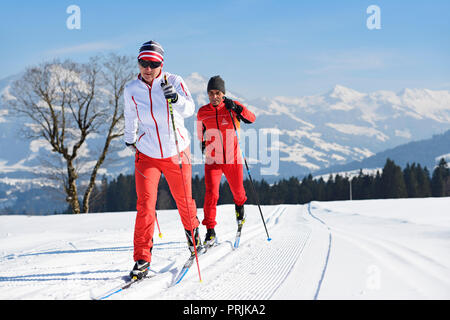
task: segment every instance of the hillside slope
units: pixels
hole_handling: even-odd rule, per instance
[[[382,168],[385,164],[388,157],[398,165],[403,168],[409,163],[410,165],[413,163],[419,164],[424,167],[425,166],[432,172],[439,161],[443,157],[448,163],[450,159],[450,129],[444,133],[439,135],[433,135],[433,138],[408,143],[394,148],[383,151],[360,161],[355,161],[342,165],[335,166],[315,172],[318,175],[333,172],[338,172],[356,170],[363,168],[369,169]]]

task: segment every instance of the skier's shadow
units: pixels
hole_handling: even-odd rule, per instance
[[[117,252],[132,251],[134,246],[118,246],[116,247],[93,248],[83,249],[73,249],[61,250],[45,251],[28,253],[18,254],[10,254],[3,257],[0,260],[12,260],[18,258],[35,256],[48,255],[70,254],[87,253],[110,252]],[[185,246],[174,246],[174,244],[180,244],[183,242],[165,242],[161,243],[154,244],[154,250],[173,249],[177,249],[187,247]]]
[[[115,269],[107,270],[104,269],[92,271],[93,270],[53,273],[38,273],[25,275],[7,276],[0,276],[0,282],[11,282],[24,281],[37,282],[60,281],[69,281],[80,280],[82,281],[123,279],[126,280],[126,276],[122,277],[113,276],[109,277],[90,277],[84,275],[90,275],[112,273],[112,274],[119,273],[123,274],[129,272],[129,270]],[[55,250],[17,254],[10,254],[2,257],[0,261],[14,260],[19,258],[34,257],[49,255],[74,254],[109,252],[133,252],[133,246],[117,246],[113,247],[79,249]],[[154,244],[155,251],[176,250],[184,249],[187,245],[182,245],[184,242],[165,242]],[[167,257],[162,257],[171,261],[159,270],[154,272],[159,273],[171,272],[173,274],[177,272],[177,268],[173,267],[177,260],[168,259]],[[80,275],[80,277],[73,277],[76,275]]]
[[[170,263],[157,271],[153,269],[149,269],[156,275],[159,275],[168,272],[172,273],[172,278],[173,276],[173,274],[177,272],[177,267],[173,267],[176,263],[176,261],[171,261]],[[126,275],[121,277],[121,279],[124,281],[130,281],[131,278],[130,275]]]
[[[69,254],[99,252],[118,252],[134,250],[132,246],[123,246],[121,247],[112,247],[102,248],[80,249],[58,250],[51,251],[47,251],[30,253],[18,254],[20,255],[11,254],[6,256],[1,260],[11,260],[17,258],[27,257],[34,256],[48,255]]]
[[[63,281],[67,281],[82,280],[86,281],[99,280],[109,280],[117,278],[115,277],[89,277],[85,276],[79,277],[71,277],[77,275],[90,275],[106,273],[110,273],[125,272],[124,270],[116,269],[112,270],[103,270],[91,271],[71,272],[55,273],[51,273],[43,274],[45,273],[24,275],[5,277],[0,277],[0,282],[7,282],[28,281],[32,282]]]

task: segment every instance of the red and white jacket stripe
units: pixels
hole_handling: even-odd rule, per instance
[[[169,83],[173,85],[178,94],[178,98],[177,102],[172,104],[180,152],[190,145],[190,138],[187,130],[184,125],[184,119],[193,115],[195,110],[195,105],[191,95],[183,79],[179,76],[162,71],[158,77],[153,80],[151,84],[148,84],[142,80],[140,74],[137,79],[129,82],[124,91],[124,98],[125,102],[124,109],[125,124],[124,137],[126,143],[136,143],[137,150],[152,158],[167,158],[176,155],[177,151],[173,131],[172,120],[170,116],[168,103],[164,96],[161,84],[164,80],[165,74]]]

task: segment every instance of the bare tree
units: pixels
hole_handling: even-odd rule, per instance
[[[135,67],[134,59],[127,57],[112,54],[104,59],[102,64],[103,68],[102,76],[103,86],[106,90],[108,99],[109,111],[106,116],[106,120],[104,124],[106,125],[106,135],[103,148],[92,171],[88,186],[85,192],[83,200],[83,212],[89,212],[89,201],[95,182],[98,171],[105,160],[113,140],[123,136],[124,124],[123,101],[123,93],[127,82],[131,80],[134,75],[133,71]]]
[[[58,154],[64,164],[65,175],[60,176],[66,196],[66,200],[71,207],[73,213],[89,212],[89,199],[95,183],[98,171],[108,154],[112,141],[123,135],[123,113],[122,96],[125,85],[133,76],[133,67],[132,59],[112,54],[107,57],[94,57],[87,63],[77,63],[69,60],[48,62],[34,67],[28,68],[22,77],[11,85],[10,94],[16,98],[7,101],[17,115],[26,117],[32,121],[32,125],[25,128],[27,139],[44,139],[51,147],[52,152]],[[87,165],[88,157],[80,157],[81,149],[86,143],[86,139],[94,133],[104,138],[104,145],[90,171],[90,178],[83,196],[82,207],[80,207],[77,179],[79,178],[79,165]]]

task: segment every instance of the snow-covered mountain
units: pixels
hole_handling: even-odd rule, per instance
[[[423,140],[410,142],[406,144],[403,144],[394,148],[382,151],[372,156],[359,161],[354,161],[341,165],[332,166],[328,168],[319,170],[314,173],[317,175],[325,175],[332,173],[354,171],[358,174],[360,169],[365,169],[375,174],[377,170],[381,171],[385,164],[387,158],[391,159],[398,165],[403,168],[410,164],[415,163],[426,167],[432,172],[442,157],[448,162],[450,162],[450,129],[443,134],[435,135],[432,138]]]
[[[450,128],[450,90],[435,91],[426,89],[405,89],[399,92],[383,91],[364,93],[338,85],[328,92],[314,96],[262,98],[253,100],[245,99],[245,88],[233,88],[232,83],[227,83],[228,96],[244,103],[256,114],[257,120],[253,125],[241,125],[241,142],[245,147],[245,152],[250,164],[252,176],[272,180],[280,177],[299,176],[325,168],[367,158],[379,152],[408,142],[430,138],[434,134],[442,133]],[[38,153],[49,153],[45,142],[39,140],[31,141],[25,139],[20,133],[20,128],[26,124],[27,120],[10,117],[10,113],[3,100],[0,104],[0,197],[8,202],[14,201],[8,195],[15,189],[27,187],[47,185],[53,182],[44,180],[36,174],[42,170],[42,163]],[[111,178],[120,173],[131,173],[133,169],[133,158],[124,150],[114,152],[110,158],[115,160],[104,165],[99,175],[99,179],[104,175]],[[207,78],[196,72],[184,77],[198,108],[209,102],[206,92]],[[194,158],[194,174],[204,174],[198,144],[193,142],[192,147]],[[8,89],[11,82],[19,76],[13,76],[0,81],[0,94],[7,99],[12,99]],[[93,135],[83,151],[86,156],[94,153],[102,139]],[[186,119],[186,124],[195,142],[196,116]],[[261,133],[268,134],[267,142]]]
[[[302,175],[313,171],[366,158],[384,150],[413,141],[429,138],[434,134],[442,133],[450,128],[450,90],[434,91],[426,89],[405,89],[397,93],[389,91],[378,91],[370,93],[362,93],[352,89],[337,85],[331,90],[323,94],[313,96],[264,98],[253,100],[232,93],[228,94],[242,101],[257,115],[257,121],[251,126],[242,125],[243,130],[250,128],[279,134],[280,176]],[[199,107],[207,102],[207,96],[205,91],[207,80],[197,73],[192,73],[186,80]],[[258,170],[254,170],[259,175]]]

